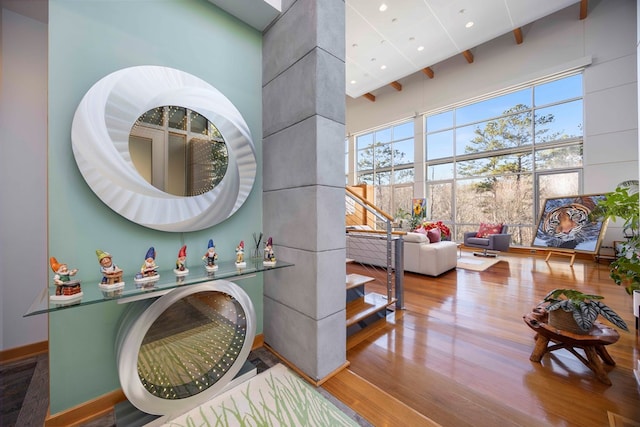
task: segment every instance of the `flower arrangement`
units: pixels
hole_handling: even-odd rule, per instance
[[[445,225],[442,221],[432,222],[427,221],[423,221],[422,224],[418,225],[415,230],[422,228],[426,231],[436,228],[440,229],[442,240],[451,240],[451,231],[449,227]]]

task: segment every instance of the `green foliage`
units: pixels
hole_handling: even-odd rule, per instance
[[[625,285],[626,292],[630,295],[636,290],[640,290],[640,243],[639,226],[640,216],[639,193],[629,194],[628,187],[619,187],[613,192],[608,193],[604,199],[599,201],[597,206],[592,213],[592,217],[618,218],[624,221],[623,227],[627,241],[622,243],[618,249],[618,256],[610,265],[610,276],[617,285]]]
[[[567,312],[572,312],[574,319],[579,327],[584,331],[589,331],[600,314],[612,324],[628,332],[628,327],[622,318],[609,307],[600,301],[604,297],[597,295],[585,294],[577,290],[571,289],[554,289],[544,297],[543,302],[549,303],[546,308],[547,311],[551,311],[561,309]]]

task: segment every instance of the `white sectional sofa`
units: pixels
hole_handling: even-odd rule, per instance
[[[455,268],[457,263],[457,243],[449,241],[430,243],[426,235],[419,233],[408,232],[404,237],[404,271],[411,272],[432,276],[436,276]],[[367,233],[359,233],[355,230],[347,233],[346,241],[347,245],[346,252],[347,257],[359,263],[385,267],[387,259],[386,246],[386,236],[374,235]],[[392,265],[395,269],[394,260],[394,244],[392,244],[392,252],[391,257]]]

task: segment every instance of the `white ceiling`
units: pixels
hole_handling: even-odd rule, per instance
[[[447,59],[580,1],[576,0],[346,0],[346,93],[355,98]],[[378,9],[383,2],[387,5],[387,10],[382,12]],[[470,20],[475,24],[469,28],[464,27]],[[421,45],[424,50],[417,50]]]

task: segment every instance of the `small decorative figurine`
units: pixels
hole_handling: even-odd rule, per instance
[[[173,272],[178,276],[185,276],[190,272],[186,266],[186,245],[183,245],[179,251],[178,256],[176,262],[176,267]]]
[[[71,277],[75,275],[78,270],[76,269],[69,270],[67,264],[58,262],[55,257],[50,257],[50,265],[54,275],[53,280],[56,287],[55,295],[50,296],[50,301],[61,301],[68,302],[80,299],[83,295],[81,288],[81,282],[78,280],[71,280]]]
[[[108,253],[101,250],[96,250],[96,254],[100,265],[100,272],[102,273],[103,277],[99,286],[105,297],[113,297],[121,294],[125,284],[122,280],[123,271],[113,263],[111,254]]]
[[[155,282],[159,279],[159,275],[157,271],[158,267],[155,262],[156,254],[154,247],[150,247],[147,252],[145,256],[145,260],[142,266],[141,265],[140,273],[137,273],[133,280],[138,284],[146,283]]]
[[[264,256],[263,265],[268,266],[274,266],[276,263],[276,258],[273,249],[273,244],[272,237],[269,237],[266,243],[265,242]]]
[[[235,263],[236,267],[241,268],[242,268],[246,267],[246,263],[244,260],[244,241],[240,241],[240,242],[236,248],[236,259]]]
[[[219,258],[215,250],[215,246],[213,241],[211,238],[208,243],[208,250],[202,258],[205,262],[205,269],[209,272],[217,271],[218,267],[214,262]]]

